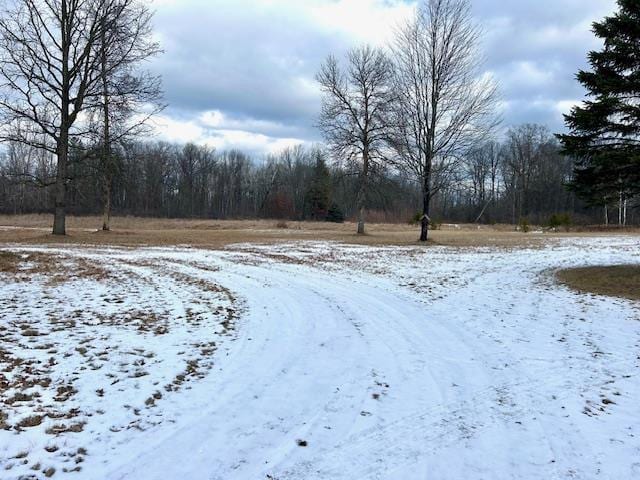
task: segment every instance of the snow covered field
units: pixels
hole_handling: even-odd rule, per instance
[[[0,478],[149,479],[532,479],[640,479],[640,304],[627,301],[575,293],[555,283],[553,270],[569,266],[640,262],[640,239],[632,237],[550,240],[544,248],[518,249],[429,247],[370,247],[308,242],[266,246],[238,245],[223,251],[157,248],[121,249],[66,247],[7,247],[1,250],[15,265],[13,271],[0,272],[0,425]]]

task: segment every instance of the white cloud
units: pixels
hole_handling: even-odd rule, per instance
[[[411,0],[155,0],[157,36],[166,52],[151,68],[163,76],[169,107],[160,121],[159,136],[175,142],[202,142],[221,148],[242,148],[263,152],[304,141],[310,143],[319,140],[319,133],[314,126],[320,107],[319,89],[313,77],[324,58],[331,53],[341,56],[348,48],[364,42],[383,46],[390,38],[396,26],[412,13],[416,2]],[[585,66],[587,52],[599,44],[590,31],[590,23],[612,11],[615,0],[545,0],[514,2],[499,0],[471,0],[474,13],[483,25],[486,35],[484,44],[488,67],[501,85],[505,123],[534,122],[547,123],[554,130],[562,127],[562,111],[571,98],[581,98],[582,89],[573,78],[577,70]]]
[[[411,16],[415,8],[413,4],[401,1],[363,0],[338,0],[331,2],[311,2],[310,13],[312,18],[327,32],[333,34],[341,34],[354,40],[379,46],[383,46],[391,40],[395,29]]]
[[[166,115],[158,115],[149,124],[154,127],[155,132],[162,138],[168,141],[180,143],[196,142],[204,136],[204,129],[193,121],[181,121]]]
[[[563,114],[567,114],[571,111],[574,106],[581,106],[585,103],[581,100],[571,99],[569,100],[561,100],[555,103],[555,108],[556,112],[561,115]]]
[[[202,113],[197,119],[181,120],[165,115],[158,116],[152,123],[155,132],[159,138],[172,142],[181,143],[194,143],[209,146],[219,150],[239,149],[256,155],[276,153],[287,147],[308,143],[304,139],[282,136],[272,136],[257,132],[255,128],[251,128],[252,122],[259,124],[263,122],[249,120],[245,122],[227,119],[222,112],[216,111]]]
[[[515,86],[516,88],[531,87],[550,87],[554,79],[554,72],[548,68],[544,68],[531,61],[522,61],[511,64],[509,71],[502,75],[502,81],[503,85]]]

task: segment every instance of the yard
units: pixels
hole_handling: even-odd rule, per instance
[[[0,257],[0,462],[3,478],[151,479],[170,478],[217,479],[391,479],[634,478],[640,475],[640,419],[636,402],[640,394],[640,309],[636,301],[573,291],[555,277],[559,269],[616,264],[640,265],[640,238],[630,235],[531,235],[519,244],[507,233],[483,231],[484,241],[445,241],[473,234],[441,232],[441,245],[422,246],[375,241],[365,245],[330,239],[304,239],[290,226],[287,233],[265,228],[262,237],[293,235],[272,241],[203,246],[88,244],[53,244],[44,241],[44,232],[21,233],[29,238],[2,247]]]

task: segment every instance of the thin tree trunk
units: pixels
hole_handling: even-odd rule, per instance
[[[618,214],[619,226],[621,227],[623,224],[623,194],[621,190],[619,198],[618,210]]]
[[[479,214],[476,218],[474,222],[474,223],[478,224],[486,211],[493,201],[493,195],[489,200],[484,206],[480,213]]]

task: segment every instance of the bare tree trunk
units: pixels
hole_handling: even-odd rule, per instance
[[[111,186],[112,180],[109,175],[104,179],[103,190],[103,220],[102,231],[110,231],[111,209]]]
[[[103,222],[102,231],[110,231],[111,205],[111,188],[113,173],[111,154],[110,121],[109,108],[110,108],[109,99],[109,92],[107,74],[106,28],[105,26],[106,18],[103,17],[102,21],[103,25],[101,37],[101,73],[103,104],[103,147],[102,151],[103,157],[102,161],[103,167]]]
[[[57,160],[57,171],[55,187],[55,196],[54,200],[55,204],[54,216],[53,235],[66,235],[66,182],[67,172],[68,150],[68,139],[66,133],[61,135],[58,147]]]
[[[605,220],[605,225],[608,226],[609,224],[609,219],[608,204],[605,204],[604,208]]]
[[[357,235],[365,235],[365,214],[367,193],[369,176],[369,158],[368,149],[365,148],[363,156],[363,165],[362,176],[360,184],[360,188],[357,197],[357,219],[358,223],[357,228]]]
[[[55,190],[55,205],[54,216],[53,235],[66,235],[66,208],[67,178],[70,121],[69,108],[70,103],[69,44],[64,33],[66,28],[62,27],[63,35],[62,49],[61,104],[60,133],[57,142],[57,170]],[[64,22],[67,22],[67,2],[63,1],[61,14]]]
[[[429,203],[428,194],[425,194],[423,200],[424,205],[423,208],[423,214],[421,222],[421,229],[420,242],[428,242],[429,226]]]
[[[423,182],[422,194],[423,196],[423,214],[421,222],[421,229],[420,242],[427,242],[428,240],[429,229],[430,219],[430,203],[431,199],[430,178],[430,173],[426,173]]]
[[[620,228],[623,224],[623,195],[622,190],[619,195],[618,214],[618,218]]]

